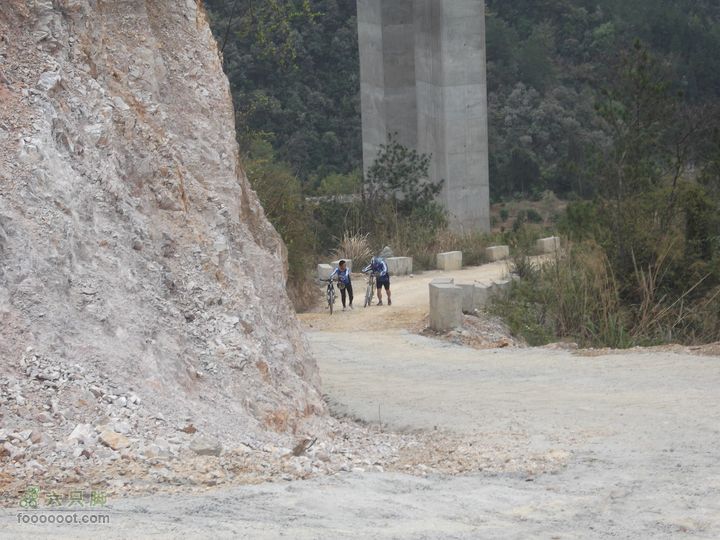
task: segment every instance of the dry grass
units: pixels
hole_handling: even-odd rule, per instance
[[[336,259],[349,259],[354,261],[354,267],[357,268],[369,261],[372,256],[372,251],[370,245],[368,234],[354,233],[346,231],[337,249],[333,252],[332,256]]]

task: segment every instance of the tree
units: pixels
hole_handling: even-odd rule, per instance
[[[391,200],[395,208],[400,214],[409,215],[418,207],[426,207],[432,204],[442,188],[443,181],[434,182],[429,177],[428,173],[432,155],[422,154],[399,143],[396,134],[389,134],[387,144],[381,145],[375,160],[368,170],[366,178],[364,195],[371,204],[376,204],[380,200]]]

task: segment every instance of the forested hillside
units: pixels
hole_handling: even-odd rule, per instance
[[[560,195],[592,195],[597,188],[593,166],[598,157],[598,149],[609,144],[611,131],[595,109],[603,90],[612,90],[622,59],[638,38],[654,56],[684,103],[698,105],[716,100],[720,95],[720,3],[709,0],[487,0],[488,73],[490,113],[492,195],[532,194],[549,188]],[[224,46],[225,66],[233,87],[241,139],[248,149],[250,134],[271,141],[277,159],[287,162],[311,193],[320,186],[322,179],[335,173],[348,173],[361,167],[359,83],[355,0],[269,0],[254,3],[247,0],[207,0],[217,38]]]
[[[248,148],[250,138],[259,137],[272,142],[277,158],[290,164],[293,171],[313,188],[317,187],[321,179],[333,173],[346,173],[361,167],[361,133],[358,54],[355,0],[269,0],[258,2],[247,0],[205,0],[211,14],[215,34],[224,49],[225,66],[233,89],[238,118],[238,127],[241,144]]]
[[[682,105],[695,106],[716,102],[720,94],[720,5],[710,0],[639,0],[630,2],[617,0],[488,0],[487,38],[488,42],[488,74],[490,109],[492,187],[495,194],[527,193],[550,189],[561,195],[576,194],[589,197],[597,191],[597,161],[612,137],[612,129],[596,108],[605,100],[604,92],[622,92],[624,61],[638,40],[655,59],[657,72]]]

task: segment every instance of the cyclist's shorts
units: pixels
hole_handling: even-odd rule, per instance
[[[387,291],[390,287],[390,278],[389,274],[384,276],[378,276],[376,279],[376,287],[379,288],[384,286]]]

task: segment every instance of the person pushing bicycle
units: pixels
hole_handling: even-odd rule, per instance
[[[346,294],[349,300],[349,308],[353,309],[352,302],[353,304],[353,292],[351,280],[351,274],[348,268],[345,260],[340,260],[337,267],[334,269],[329,278],[331,280],[337,276],[338,287],[341,293],[341,300],[344,311],[346,308]]]
[[[380,257],[372,257],[369,265],[362,270],[363,273],[370,271],[376,276],[376,283],[378,302],[379,306],[383,305],[382,296],[382,288],[384,287],[387,293],[388,302],[388,306],[392,305],[391,299],[390,282],[390,276],[386,262]]]

